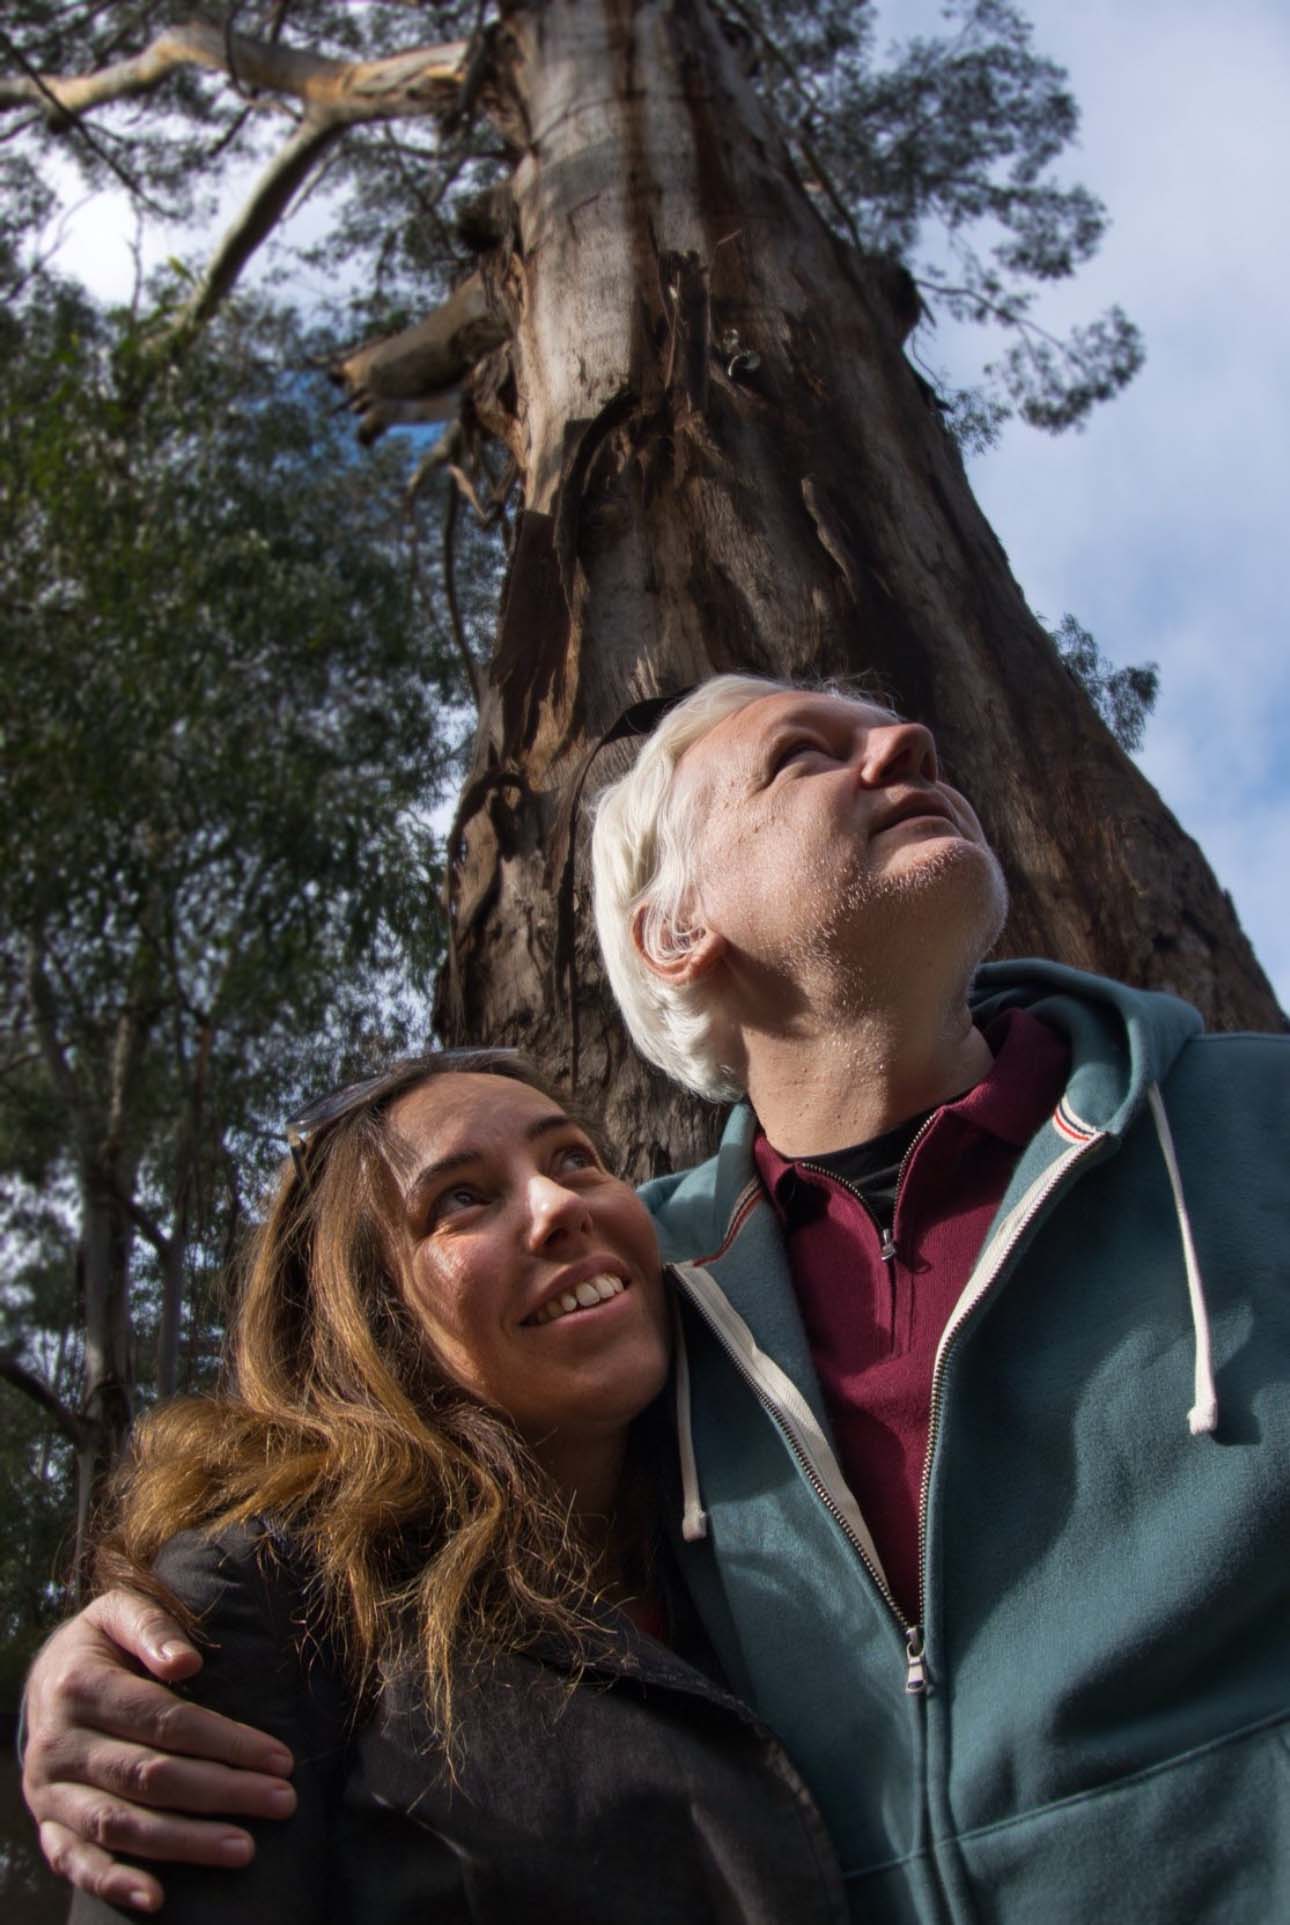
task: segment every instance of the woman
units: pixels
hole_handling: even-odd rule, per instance
[[[203,1703],[272,1731],[296,1753],[297,1817],[261,1832],[253,1865],[235,1878],[191,1870],[168,1877],[167,1912],[176,1919],[387,1920],[640,1924],[844,1919],[840,1881],[818,1814],[777,1743],[720,1685],[651,1530],[650,1475],[669,1459],[665,1429],[650,1420],[668,1371],[669,1313],[650,1221],[631,1189],[608,1172],[592,1132],[521,1058],[506,1052],[453,1053],[417,1060],[315,1107],[289,1130],[293,1153],[254,1249],[231,1332],[235,1396],[173,1405],[142,1426],[102,1571],[167,1588],[210,1646],[198,1684]],[[97,1900],[77,1896],[74,1921],[119,1915]]]

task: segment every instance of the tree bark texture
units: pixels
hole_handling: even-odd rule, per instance
[[[1216,1027],[1284,1027],[1274,996],[1204,859],[1098,719],[1027,607],[934,404],[900,352],[911,318],[906,277],[836,238],[815,212],[743,71],[702,0],[553,0],[510,10],[497,40],[491,111],[517,147],[512,233],[481,262],[486,290],[512,337],[477,367],[467,391],[478,422],[508,445],[524,488],[498,635],[452,853],[454,955],[441,985],[438,1016],[444,1039],[517,1042],[604,1106],[634,1175],[679,1165],[707,1152],[719,1119],[665,1086],[630,1054],[602,980],[589,908],[585,808],[568,868],[565,830],[571,786],[591,747],[630,702],[734,668],[796,677],[862,672],[902,710],[933,727],[950,777],[973,800],[1009,877],[1013,908],[999,954],[1039,953],[1190,997]],[[586,796],[625,770],[634,748],[611,744],[590,765]]]

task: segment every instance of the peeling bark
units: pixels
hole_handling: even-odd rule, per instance
[[[646,1071],[628,1051],[600,975],[589,911],[583,828],[568,885],[551,843],[588,750],[632,701],[734,667],[788,675],[864,673],[935,730],[953,778],[973,798],[1008,873],[1014,902],[1001,953],[1040,953],[1189,996],[1217,1027],[1285,1025],[1271,991],[1202,856],[1092,712],[1028,608],[970,491],[957,453],[901,349],[910,317],[910,287],[827,230],[800,185],[733,51],[702,0],[553,0],[541,8],[511,7],[494,43],[494,85],[508,124],[530,130],[514,176],[515,232],[481,264],[511,320],[511,341],[469,380],[475,417],[507,445],[522,477],[525,503],[451,860],[455,960],[437,1012],[446,1039],[516,1042],[566,1077],[575,1065],[639,1176],[694,1159],[710,1146],[718,1120]],[[610,743],[588,773],[589,790],[621,774],[631,751]]]

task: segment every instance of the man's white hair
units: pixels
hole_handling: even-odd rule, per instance
[[[597,931],[610,984],[637,1050],[674,1080],[707,1099],[730,1102],[744,1093],[737,1073],[721,1060],[722,1042],[708,984],[674,985],[648,967],[633,938],[633,925],[639,917],[641,943],[660,962],[683,954],[693,936],[702,900],[694,862],[697,837],[693,789],[678,795],[674,774],[683,755],[726,718],[774,693],[797,693],[801,684],[740,674],[723,674],[702,684],[667,714],[647,740],[632,770],[598,797],[592,844],[593,896]]]

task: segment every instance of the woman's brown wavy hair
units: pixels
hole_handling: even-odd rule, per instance
[[[98,1548],[96,1575],[102,1584],[125,1581],[176,1603],[150,1575],[151,1561],[172,1534],[195,1526],[211,1533],[260,1516],[283,1529],[311,1573],[318,1629],[337,1651],[360,1707],[390,1668],[417,1647],[430,1713],[451,1762],[454,1680],[466,1663],[554,1636],[568,1649],[574,1679],[603,1631],[595,1622],[596,1570],[562,1499],[504,1415],[466,1394],[439,1370],[404,1299],[390,1226],[399,1220],[398,1153],[387,1111],[397,1099],[436,1075],[474,1071],[516,1079],[553,1098],[599,1142],[598,1128],[516,1053],[480,1051],[410,1059],[394,1066],[377,1095],[315,1136],[298,1171],[287,1163],[248,1250],[229,1331],[230,1393],[172,1401],[139,1423],[113,1493],[112,1521]]]

